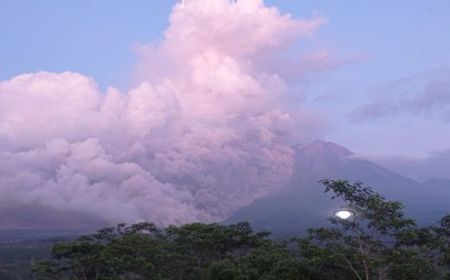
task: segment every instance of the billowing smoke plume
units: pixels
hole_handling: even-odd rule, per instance
[[[0,217],[13,216],[3,227],[27,226],[31,217],[35,217],[34,223],[42,225],[44,219],[36,209],[47,209],[41,213],[60,213],[69,219],[76,217],[89,217],[107,222],[149,220],[162,224],[219,220],[256,199],[283,187],[292,174],[293,156],[292,143],[316,137],[321,127],[320,120],[293,103],[281,73],[273,72],[272,64],[280,68],[283,50],[298,39],[311,34],[324,23],[324,19],[296,20],[264,5],[262,0],[231,1],[227,0],[186,0],[175,6],[162,42],[157,46],[143,46],[140,50],[141,58],[136,71],[137,85],[126,93],[110,87],[105,93],[100,91],[93,80],[77,73],[52,73],[42,72],[21,75],[0,83]]]

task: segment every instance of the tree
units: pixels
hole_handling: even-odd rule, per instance
[[[317,228],[308,230],[308,237],[298,240],[299,250],[302,256],[310,266],[328,275],[333,275],[333,279],[357,279],[361,280],[378,279],[436,279],[441,272],[439,266],[440,250],[443,249],[442,234],[443,229],[434,227],[418,228],[413,220],[405,217],[402,204],[397,201],[389,201],[361,183],[350,183],[344,180],[322,180],[326,192],[334,192],[332,199],[341,198],[356,215],[347,220],[334,217],[329,219],[333,226],[329,228]]]
[[[34,275],[36,279],[70,279],[95,280],[104,279],[137,280],[141,279],[164,280],[293,280],[361,280],[450,279],[450,215],[443,218],[439,225],[420,227],[413,220],[404,216],[402,203],[388,200],[361,183],[351,183],[342,180],[336,181],[324,180],[325,192],[333,192],[333,199],[340,197],[355,214],[352,218],[346,220],[330,217],[331,226],[309,229],[305,236],[284,241],[270,239],[270,232],[254,232],[249,224],[244,222],[234,225],[206,224],[197,223],[159,228],[150,223],[141,223],[129,226],[121,223],[115,227],[105,228],[92,235],[84,236],[75,241],[57,244],[53,247],[51,260],[35,262]]]
[[[194,279],[209,279],[210,267],[215,264],[229,260],[235,263],[241,258],[248,255],[256,248],[275,248],[275,243],[268,239],[269,234],[265,232],[254,233],[248,223],[241,223],[234,225],[226,226],[215,224],[208,225],[197,223],[180,226],[170,226],[162,230],[149,223],[141,223],[129,226],[121,224],[114,228],[105,228],[92,235],[84,236],[73,242],[61,243],[54,246],[52,251],[53,261],[37,262],[34,267],[36,278],[41,279],[52,279],[52,275],[58,275],[58,279]]]
[[[52,248],[52,255],[54,259],[52,262],[39,262],[34,265],[34,270],[38,279],[51,279],[50,275],[58,275],[58,279],[162,279],[157,269],[161,264],[156,262],[161,261],[158,256],[164,249],[164,239],[157,228],[152,223],[140,223],[128,227],[124,224],[120,224],[115,228],[105,228],[100,230],[94,235],[80,237],[77,241],[57,244]]]

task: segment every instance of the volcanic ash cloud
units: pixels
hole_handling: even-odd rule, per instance
[[[97,217],[107,222],[150,220],[162,224],[221,220],[237,209],[286,185],[292,173],[293,153],[290,144],[316,137],[321,127],[321,121],[292,101],[287,87],[280,74],[272,71],[270,66],[291,43],[311,34],[324,23],[324,19],[295,20],[288,15],[281,15],[277,9],[266,7],[262,1],[186,0],[175,5],[163,40],[158,46],[143,46],[139,48],[140,60],[136,68],[136,86],[125,93],[111,87],[105,92],[100,91],[93,80],[78,73],[54,73],[42,72],[21,75],[0,83],[0,204],[13,206],[23,215],[30,208],[29,215],[41,219],[34,209],[45,207],[59,213],[74,212]],[[17,217],[3,227],[20,226],[21,218]],[[0,211],[9,211],[5,206]]]

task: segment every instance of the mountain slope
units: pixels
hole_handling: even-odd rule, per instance
[[[312,143],[295,147],[295,165],[294,174],[288,187],[283,191],[256,201],[250,205],[235,212],[225,223],[231,223],[241,221],[250,221],[257,230],[269,230],[278,236],[294,235],[303,233],[308,227],[321,225],[327,223],[325,218],[345,204],[339,200],[331,200],[329,194],[324,194],[324,188],[318,181],[325,178],[334,179],[345,179],[351,181],[361,181],[386,197],[391,200],[400,200],[405,204],[407,213],[420,221],[424,223],[437,221],[443,214],[450,211],[450,182],[430,183],[420,183],[404,176],[394,173],[371,162],[354,157],[353,153],[347,149],[333,143],[318,140]]]

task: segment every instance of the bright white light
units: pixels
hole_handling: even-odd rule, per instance
[[[335,211],[334,215],[339,218],[345,220],[346,220],[352,216],[354,215],[354,213],[350,211],[346,210],[341,210],[336,212]]]

